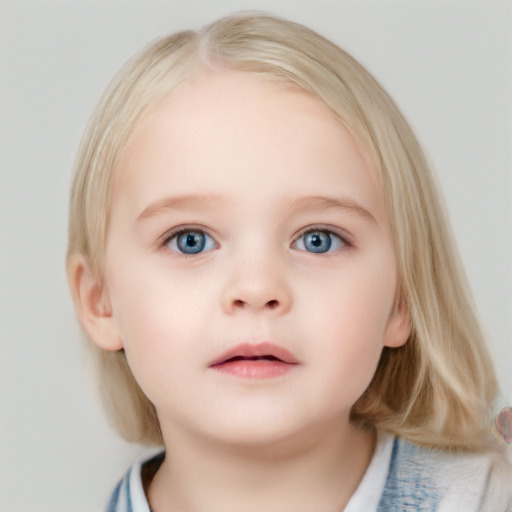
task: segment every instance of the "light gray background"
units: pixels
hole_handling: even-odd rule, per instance
[[[91,1],[13,1],[0,3],[0,164],[1,281],[0,326],[1,331],[0,387],[1,393],[0,512],[89,512],[101,509],[106,496],[139,449],[125,445],[108,427],[92,393],[94,386],[84,371],[83,356],[65,279],[64,263],[70,169],[86,120],[108,80],[127,58],[153,38],[182,28],[197,28],[221,15],[248,8],[268,10],[306,24],[328,36],[361,60],[389,90],[414,126],[438,172],[456,234],[485,328],[490,336],[504,394],[512,395],[512,270],[512,187],[511,178],[512,2],[506,1],[387,1],[226,0],[218,1]]]

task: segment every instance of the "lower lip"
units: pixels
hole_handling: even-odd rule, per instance
[[[280,361],[258,360],[254,361],[248,360],[237,360],[218,364],[212,367],[214,370],[234,376],[249,379],[267,379],[279,377],[289,372],[296,365],[285,363]]]

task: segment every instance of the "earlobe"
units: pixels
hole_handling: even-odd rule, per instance
[[[103,349],[113,351],[123,348],[123,342],[115,319],[113,315],[107,291],[103,283],[91,271],[88,264],[82,256],[71,257],[67,267],[68,280],[75,308],[79,321],[94,342]]]
[[[391,314],[389,319],[385,337],[384,337],[383,345],[391,348],[396,348],[404,345],[408,340],[412,330],[409,311],[404,299],[400,297],[397,301]]]

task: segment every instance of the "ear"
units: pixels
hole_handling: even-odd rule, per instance
[[[404,299],[400,296],[397,300],[389,318],[385,336],[383,341],[383,345],[392,348],[396,348],[404,345],[407,341],[411,333],[411,325],[409,311]]]
[[[97,345],[106,350],[115,351],[123,348],[123,342],[116,322],[113,316],[107,290],[103,283],[91,271],[88,264],[82,256],[71,257],[67,267],[68,280],[77,316],[82,326]]]

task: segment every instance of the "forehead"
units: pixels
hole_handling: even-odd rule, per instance
[[[375,185],[371,162],[336,115],[318,98],[287,83],[273,81],[252,73],[229,71],[204,73],[182,86],[148,118],[137,129],[120,160],[113,199],[128,195],[130,203],[142,208],[144,203],[157,200],[164,191],[158,189],[168,187],[167,192],[177,195],[204,194],[218,195],[243,192],[249,193],[264,184],[296,196],[308,189],[311,195],[324,195],[345,171],[347,188],[363,188],[367,197],[359,199],[369,202],[380,202],[378,189]]]

